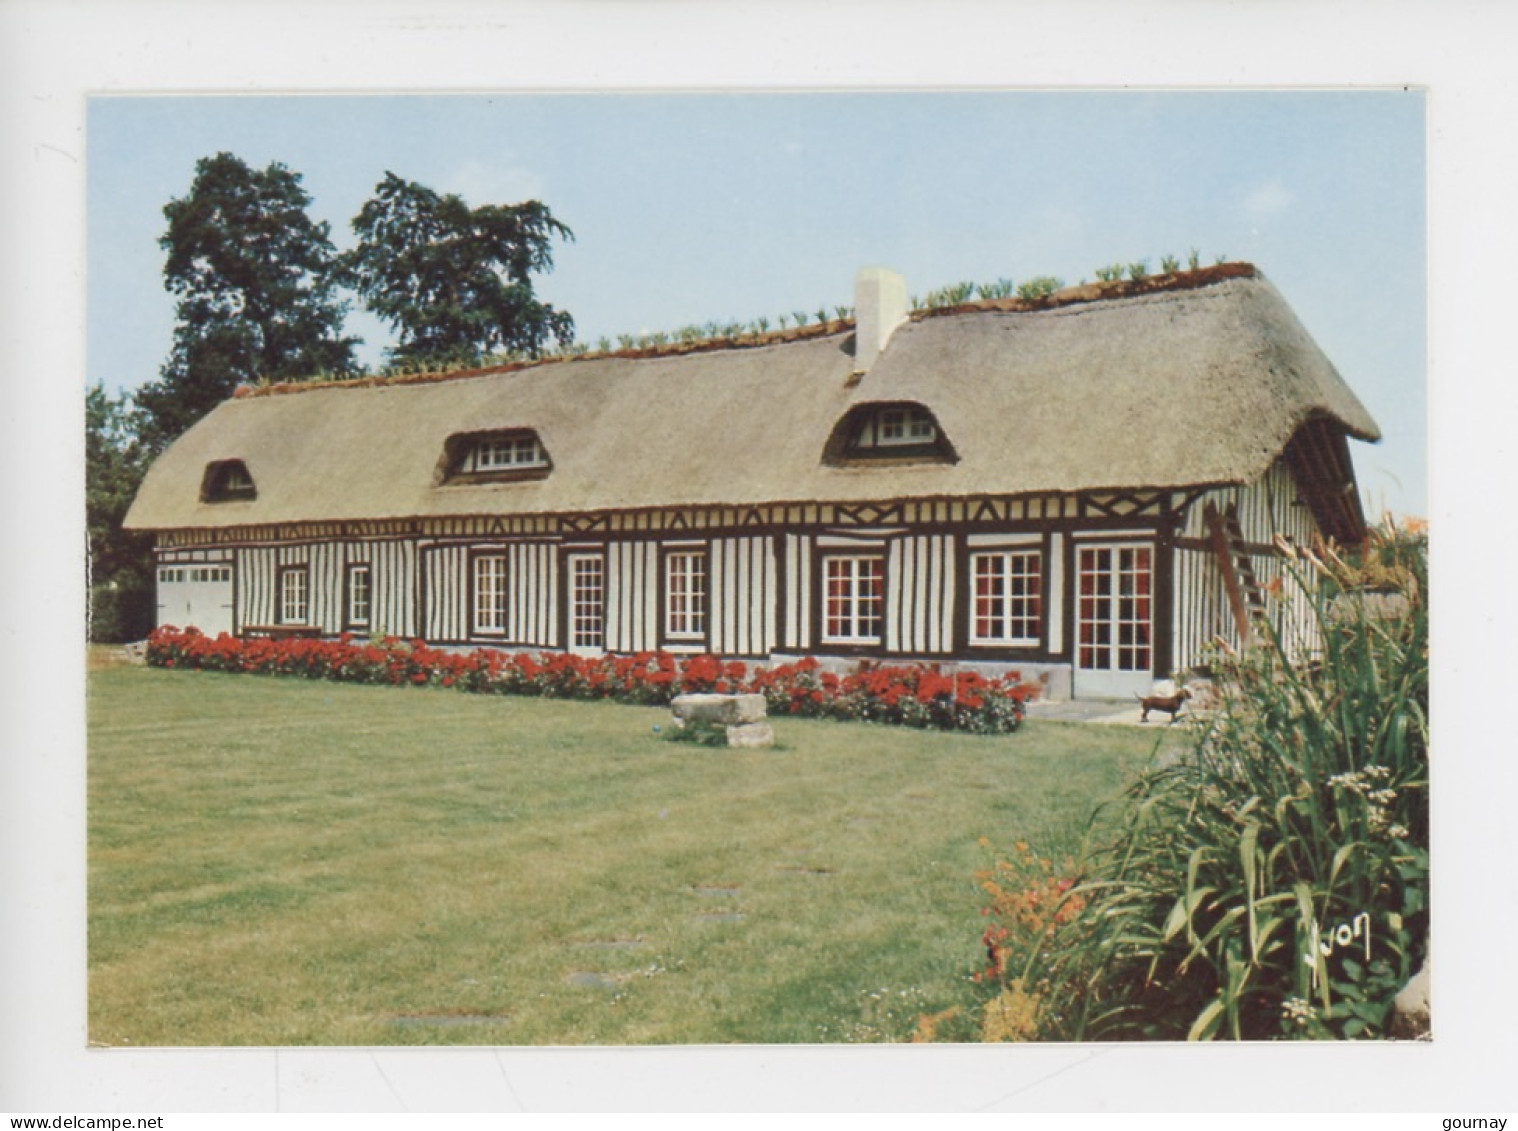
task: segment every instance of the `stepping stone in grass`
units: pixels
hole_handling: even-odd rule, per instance
[[[572,985],[582,987],[606,990],[615,989],[618,985],[617,980],[611,976],[601,973],[586,971],[576,971],[569,974],[567,980]]]
[[[596,939],[579,941],[572,944],[575,948],[598,949],[613,949],[618,950],[639,948],[645,944],[641,938],[614,938],[612,939]]]
[[[694,916],[697,921],[708,922],[743,922],[746,916],[740,912],[710,912],[708,913],[700,913]]]
[[[694,893],[700,896],[711,897],[734,896],[741,892],[741,887],[736,885],[700,884],[692,886]]]

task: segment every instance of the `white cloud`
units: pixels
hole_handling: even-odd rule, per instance
[[[532,199],[542,199],[545,194],[542,178],[531,170],[508,166],[498,166],[476,159],[471,159],[452,172],[440,190],[460,194],[472,208],[488,204],[513,204]]]
[[[1280,213],[1292,204],[1295,198],[1278,178],[1257,188],[1247,196],[1244,202],[1245,211],[1254,219],[1259,220]]]

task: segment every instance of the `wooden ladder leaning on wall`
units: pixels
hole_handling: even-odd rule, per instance
[[[1230,504],[1226,511],[1220,511],[1214,503],[1208,501],[1204,510],[1204,520],[1226,589],[1242,648],[1249,648],[1254,641],[1257,621],[1266,615],[1263,593],[1255,574],[1249,550],[1240,526],[1236,504]]]

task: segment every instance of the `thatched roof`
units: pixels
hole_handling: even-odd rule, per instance
[[[1270,283],[1250,269],[1161,286],[1075,293],[1055,302],[983,304],[917,318],[899,328],[867,374],[854,374],[852,326],[755,346],[654,355],[593,357],[439,380],[305,387],[289,395],[239,397],[224,403],[172,445],[152,467],[126,520],[131,529],[166,529],[319,520],[565,512],[678,505],[884,499],[1250,482],[1266,470],[1305,421],[1326,420],[1358,439],[1378,439],[1376,425]],[[959,462],[867,467],[826,466],[821,457],[836,422],[859,403],[907,401],[927,406],[952,443]],[[435,478],[449,436],[517,427],[537,430],[554,466],[547,478],[511,483],[437,485]],[[208,463],[242,459],[257,486],[256,500],[202,503],[199,492]]]

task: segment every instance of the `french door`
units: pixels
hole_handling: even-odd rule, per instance
[[[1075,695],[1088,698],[1119,697],[1148,694],[1153,684],[1153,547],[1144,543],[1078,544],[1076,567],[1077,571]]]

